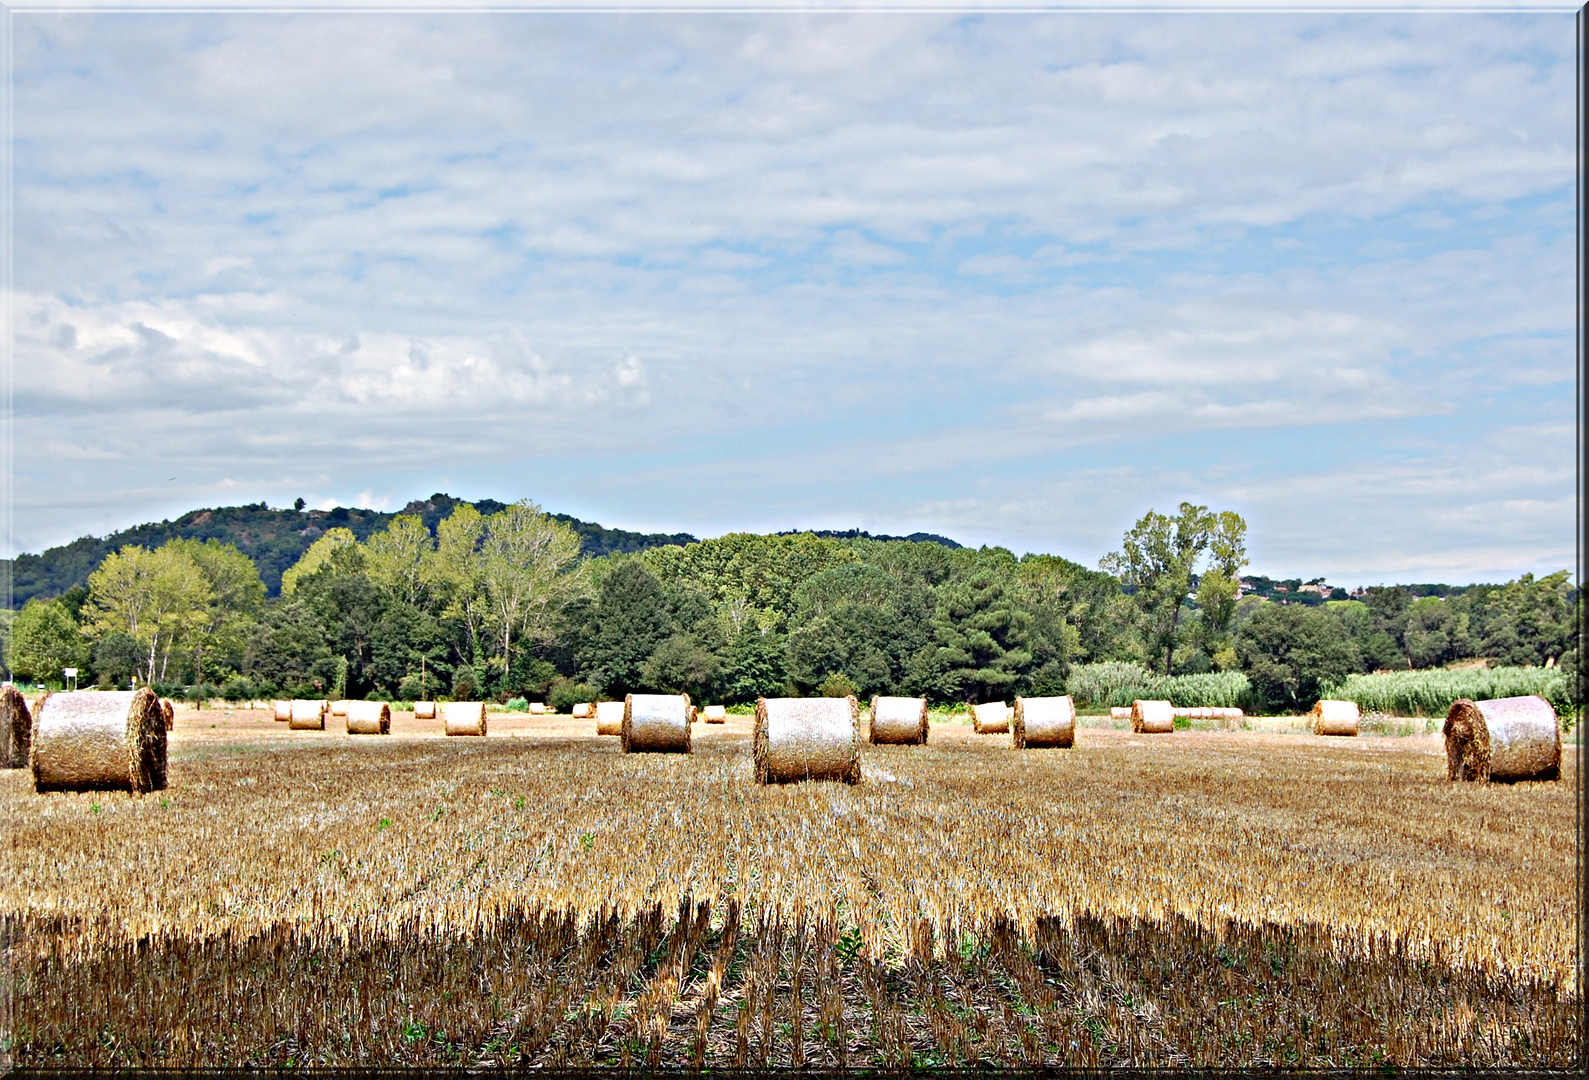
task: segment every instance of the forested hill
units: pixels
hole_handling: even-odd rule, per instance
[[[348,528],[361,540],[385,528],[396,514],[340,507],[328,511],[269,509],[264,502],[247,505],[193,510],[173,521],[146,523],[100,538],[88,536],[38,554],[22,554],[13,563],[13,607],[20,608],[29,598],[57,596],[76,586],[85,585],[89,575],[108,553],[129,545],[156,547],[174,538],[214,539],[233,544],[255,561],[270,596],[279,593],[281,574],[298,560],[313,541],[331,527]],[[559,513],[553,516],[579,533],[586,553],[594,557],[615,552],[633,553],[659,546],[690,543],[697,539],[689,534],[647,534],[607,528]],[[460,500],[438,492],[425,500],[415,500],[398,513],[418,514],[433,534],[439,521],[448,516]],[[508,504],[485,498],[472,504],[482,513],[494,513]]]

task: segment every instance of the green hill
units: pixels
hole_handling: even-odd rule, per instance
[[[87,582],[88,576],[106,555],[128,545],[155,547],[174,538],[214,539],[235,545],[254,560],[270,595],[278,594],[282,572],[292,566],[315,539],[332,527],[347,527],[361,540],[385,528],[396,514],[340,507],[327,511],[272,510],[264,502],[239,506],[193,510],[177,519],[139,525],[101,538],[87,536],[39,554],[21,554],[13,561],[0,560],[0,573],[11,572],[13,579],[12,605],[19,609],[29,598],[56,596]],[[646,534],[607,528],[558,513],[555,518],[572,527],[581,537],[584,551],[591,556],[642,551],[652,547],[689,543],[697,539],[689,534]],[[439,492],[424,500],[415,500],[398,513],[418,514],[432,532],[461,500]],[[482,513],[492,513],[508,505],[487,498],[473,503]]]

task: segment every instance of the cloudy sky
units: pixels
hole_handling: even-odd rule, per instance
[[[538,503],[615,527],[714,534],[799,527],[924,531],[1095,563],[1141,513],[1190,500],[1247,516],[1253,571],[1339,582],[1496,580],[1571,566],[1574,550],[1574,18],[1570,13],[950,14],[14,14],[11,554],[206,506],[259,501],[394,508],[435,491]]]

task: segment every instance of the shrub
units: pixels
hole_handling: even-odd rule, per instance
[[[1558,670],[1531,666],[1386,672],[1367,675],[1354,674],[1328,688],[1328,696],[1356,702],[1363,711],[1415,717],[1445,717],[1453,702],[1462,697],[1477,700],[1537,694],[1549,700],[1559,716],[1572,716],[1574,709],[1569,678]]]
[[[859,694],[859,686],[846,675],[841,672],[829,674],[817,687],[818,695],[822,697],[844,697]]]
[[[595,688],[585,683],[563,678],[554,682],[550,688],[547,699],[548,707],[558,712],[567,712],[576,704],[596,701],[601,696]]]
[[[480,684],[472,670],[466,667],[458,670],[454,677],[451,693],[452,699],[456,701],[474,701]]]
[[[529,705],[527,699],[523,697],[513,697],[503,703],[503,707],[504,711],[515,712],[529,712]]]
[[[224,681],[219,690],[219,696],[229,702],[243,702],[262,696],[252,680],[242,676],[234,676]]]
[[[1100,708],[1129,706],[1135,698],[1156,698],[1159,686],[1164,680],[1135,663],[1111,661],[1073,667],[1065,686],[1079,708]]]

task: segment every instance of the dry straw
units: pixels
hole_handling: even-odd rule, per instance
[[[693,708],[687,695],[629,694],[624,701],[620,732],[623,753],[642,752],[674,752],[687,754],[691,752],[691,723]]]
[[[1449,779],[1469,781],[1558,780],[1560,773],[1561,745],[1559,725],[1552,705],[1542,697],[1534,695],[1481,701],[1460,699],[1452,704],[1444,725]]]
[[[117,789],[146,793],[166,787],[167,755],[166,731],[158,697],[148,687],[135,691],[82,691],[47,695],[35,717],[30,758],[36,791]]]
[[[484,702],[443,702],[439,707],[446,735],[472,735],[485,736],[487,731],[486,706]]]
[[[295,699],[290,704],[289,728],[293,730],[325,730],[326,718],[330,704],[324,700]]]
[[[1135,733],[1168,733],[1174,730],[1174,711],[1170,702],[1163,700],[1143,700],[1139,699],[1133,702],[1131,718],[1131,730]]]
[[[28,766],[32,732],[32,713],[23,695],[13,685],[6,685],[0,692],[0,741],[0,768],[24,768]]]
[[[544,703],[538,702],[528,703],[528,712],[533,715],[544,715],[546,712],[546,707]]]
[[[877,744],[887,743],[892,744],[924,745],[928,742],[929,728],[928,706],[925,697],[873,696],[870,710],[870,742]]]
[[[573,705],[571,712],[572,718],[588,719],[592,717],[594,707],[592,703],[586,702]]]
[[[414,715],[415,719],[435,719],[437,716],[437,704],[433,701],[416,701],[414,705]]]
[[[292,701],[288,700],[276,700],[274,703],[274,720],[281,722],[289,722],[291,719]]]
[[[350,702],[345,699],[332,702],[330,706],[330,715],[333,717],[346,717],[348,714],[348,709]]]
[[[174,704],[168,699],[160,699],[159,703],[162,715],[163,724],[166,731],[171,731],[174,727]]]
[[[1028,698],[1017,696],[1014,704],[1012,722],[1012,738],[1015,749],[1046,747],[1068,748],[1074,745],[1076,723],[1076,712],[1071,695],[1054,697]]]
[[[721,724],[726,722],[726,708],[721,705],[709,705],[704,707],[704,722],[710,724]]]
[[[390,733],[391,713],[389,704],[385,702],[369,701],[351,701],[347,703],[346,718],[346,729],[348,734],[377,734],[384,735]]]
[[[854,696],[842,698],[805,698],[757,699],[753,745],[756,779],[761,784],[816,780],[840,781],[852,784],[860,782],[859,743],[859,704]]]
[[[1311,732],[1316,735],[1327,736],[1357,736],[1359,732],[1360,711],[1356,702],[1330,699],[1316,702],[1309,714]]]
[[[598,735],[621,736],[622,732],[625,703],[620,701],[603,701],[595,704],[595,716]]]
[[[973,706],[972,712],[974,733],[981,734],[1006,733],[1009,729],[1011,707],[1002,702],[992,702]]]
[[[1111,719],[1116,720],[1130,720],[1132,713],[1131,707],[1111,707],[1110,712]]]

